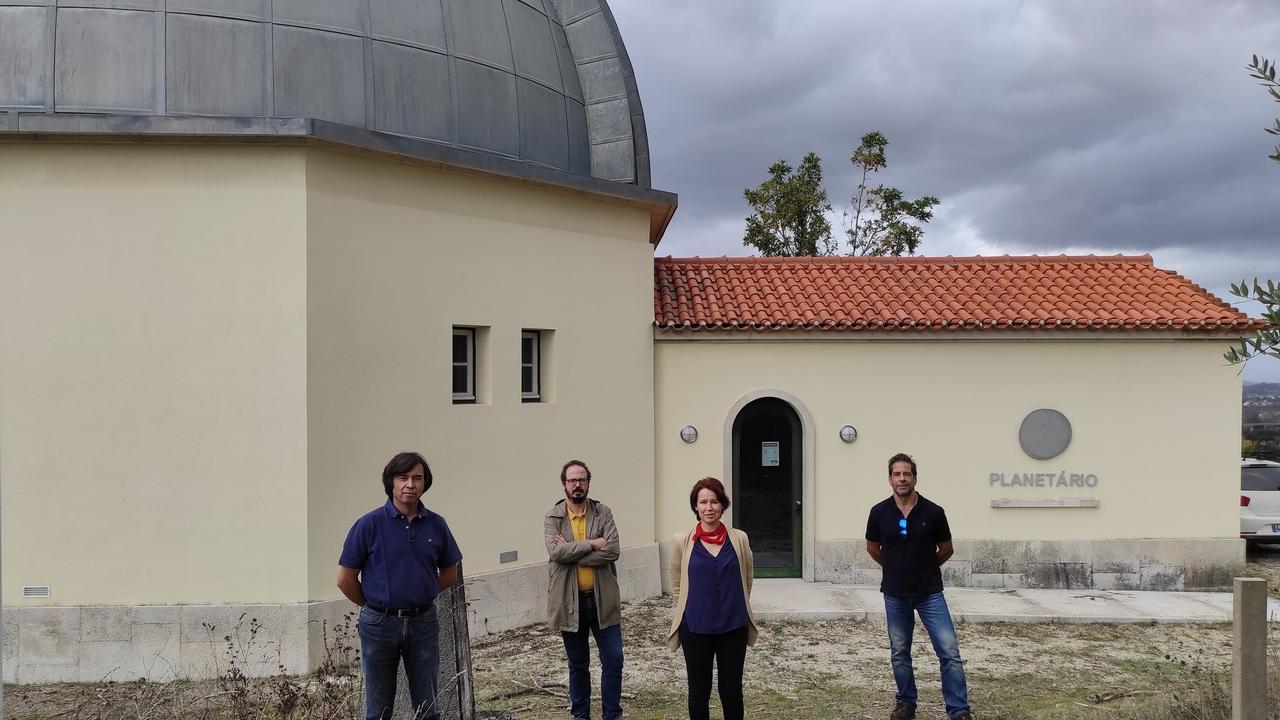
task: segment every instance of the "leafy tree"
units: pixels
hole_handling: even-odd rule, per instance
[[[915,254],[925,230],[920,226],[932,219],[932,208],[940,202],[936,197],[926,195],[914,200],[907,200],[900,189],[883,185],[869,186],[871,176],[887,166],[886,150],[889,143],[885,135],[876,130],[863,135],[850,160],[861,172],[861,180],[851,198],[851,209],[848,215],[846,231],[852,255],[892,255]]]
[[[1232,284],[1231,293],[1235,296],[1260,302],[1263,307],[1262,317],[1273,326],[1269,329],[1260,331],[1256,336],[1242,339],[1239,344],[1228,349],[1224,356],[1227,361],[1233,363],[1240,363],[1258,355],[1269,355],[1280,358],[1280,299],[1280,287],[1270,280],[1264,284],[1256,279],[1250,284],[1243,281],[1239,284]]]
[[[837,249],[826,213],[832,210],[823,184],[821,160],[815,152],[808,152],[796,169],[783,159],[773,163],[768,170],[770,177],[756,188],[744,190],[744,197],[755,212],[748,218],[743,244],[758,249],[763,256],[806,256],[833,255]]]
[[[1277,80],[1276,66],[1265,58],[1260,58],[1254,54],[1251,64],[1245,67],[1250,71],[1251,77],[1260,81],[1260,84],[1267,88],[1268,93],[1276,102],[1280,102],[1280,84]],[[1268,133],[1274,135],[1280,135],[1280,118],[1276,118],[1274,127],[1264,129]],[[1268,157],[1280,163],[1280,145],[1276,146],[1274,154]]]
[[[1232,285],[1231,291],[1234,296],[1258,301],[1263,307],[1262,318],[1271,323],[1272,328],[1261,332],[1255,337],[1243,339],[1238,346],[1229,349],[1223,356],[1231,363],[1240,363],[1259,355],[1268,355],[1280,357],[1280,288],[1269,279],[1265,286],[1255,278],[1251,285],[1244,281],[1237,285]],[[1250,71],[1250,76],[1260,82],[1276,102],[1280,102],[1280,83],[1276,78],[1276,66],[1268,60],[1254,55],[1251,64],[1245,67]],[[1274,128],[1267,128],[1266,132],[1280,136],[1280,119],[1276,119]],[[1280,144],[1270,158],[1280,163]]]

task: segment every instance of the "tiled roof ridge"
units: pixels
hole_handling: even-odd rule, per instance
[[[1255,319],[1176,272],[1156,267],[1150,255],[1062,256],[953,256],[774,258],[655,258],[655,325],[660,328],[685,329],[903,331],[1039,329],[1221,332],[1251,332],[1270,326],[1263,320]]]
[[[656,257],[655,261],[665,264],[670,263],[726,264],[842,264],[847,263],[864,264],[941,264],[964,263],[1008,263],[1117,262],[1150,265],[1155,265],[1151,254],[1131,255],[1118,254],[1110,255],[1033,255],[1006,255],[995,256],[923,256],[811,256],[787,257],[729,256],[703,257],[699,256],[679,257],[668,256]]]
[[[1155,268],[1155,270],[1166,273],[1173,278],[1184,282],[1196,291],[1200,293],[1227,311],[1243,314],[1251,320],[1257,320],[1246,313],[1202,286],[1183,275],[1174,271],[1162,268]]]

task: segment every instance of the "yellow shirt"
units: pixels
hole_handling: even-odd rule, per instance
[[[575,541],[585,540],[587,528],[586,517],[586,509],[585,505],[581,514],[574,514],[570,508],[568,512]],[[578,588],[580,592],[588,592],[594,590],[594,569],[578,565],[577,572]]]

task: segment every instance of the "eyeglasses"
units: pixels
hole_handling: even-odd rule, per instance
[[[584,486],[589,485],[590,481],[589,479],[569,479],[564,482],[566,486],[576,485],[580,485]]]
[[[899,531],[899,535],[902,537],[907,537],[908,533],[908,522],[906,518],[902,518],[898,521]]]

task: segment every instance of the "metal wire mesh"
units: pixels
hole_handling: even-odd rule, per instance
[[[435,602],[439,626],[439,664],[437,710],[440,720],[475,720],[473,679],[467,620],[467,609],[462,567],[459,563],[457,584],[438,595]],[[405,672],[402,664],[399,670],[393,720],[412,720],[414,715]]]

